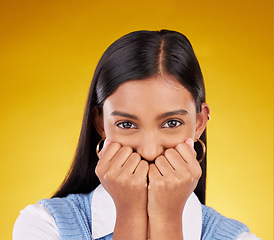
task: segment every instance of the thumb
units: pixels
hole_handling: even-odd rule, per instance
[[[193,149],[194,147],[194,142],[192,138],[189,138],[184,142],[188,145]]]

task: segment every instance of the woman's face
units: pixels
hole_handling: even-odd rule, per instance
[[[164,150],[174,147],[188,138],[196,139],[200,137],[206,126],[207,118],[209,111],[208,107],[204,102],[201,113],[197,114],[195,103],[191,95],[180,83],[168,76],[159,76],[143,80],[134,80],[124,83],[110,96],[105,101],[103,105],[103,115],[101,120],[101,135],[109,138],[111,142],[117,142],[123,145],[127,145],[131,147],[145,159],[148,161],[153,161],[158,156],[162,154]]]

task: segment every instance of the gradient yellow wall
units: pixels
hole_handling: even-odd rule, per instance
[[[122,35],[131,31],[143,29],[156,30],[164,28],[177,30],[185,34],[192,42],[204,74],[212,119],[208,127],[208,176],[207,203],[223,214],[246,223],[255,234],[265,239],[273,239],[273,71],[272,0],[232,0],[228,1],[212,0],[132,1],[123,0],[110,1],[60,0],[37,1],[2,0],[0,8],[0,68],[1,89],[0,93],[0,148],[1,219],[0,224],[0,239],[11,239],[12,228],[20,210],[42,198],[50,197],[64,178],[73,157],[80,129],[83,111],[92,74],[99,58],[108,45]]]

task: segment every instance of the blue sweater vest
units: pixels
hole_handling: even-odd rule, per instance
[[[91,200],[94,192],[87,194],[71,194],[64,198],[43,199],[43,200],[38,201],[47,207],[52,214],[58,227],[60,236],[62,240],[73,240],[77,239],[86,240],[92,240],[91,233],[92,233],[91,222],[92,222],[91,215]],[[226,218],[211,208],[206,206],[202,205],[202,233],[201,240],[229,240],[236,239],[238,235],[244,232],[249,232],[248,227],[241,223],[235,220]],[[98,239],[101,240],[112,240],[112,234]]]

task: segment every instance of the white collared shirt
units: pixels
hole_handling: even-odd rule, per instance
[[[29,205],[21,211],[19,216],[16,221],[13,230],[13,240],[60,240],[58,228],[53,217],[48,209],[42,204],[37,204],[33,205]],[[91,205],[92,221],[92,238],[95,239],[106,236],[113,232],[116,219],[116,212],[114,202],[110,196],[100,184],[94,191]],[[197,240],[201,238],[202,218],[202,212],[201,205],[196,195],[192,193],[186,203],[182,217],[183,221],[183,232],[184,240]],[[260,240],[253,234],[245,232],[238,236],[237,240]]]

